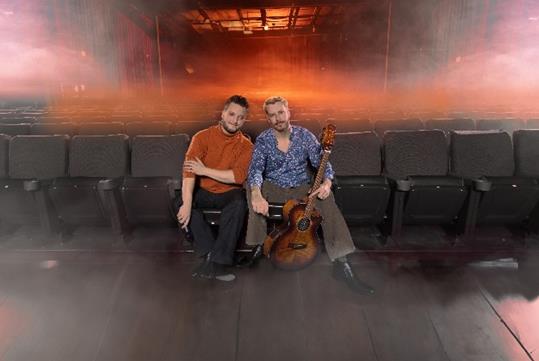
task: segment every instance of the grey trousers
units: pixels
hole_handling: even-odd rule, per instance
[[[319,211],[323,218],[321,225],[323,230],[325,247],[329,257],[333,261],[336,259],[347,255],[354,252],[355,248],[349,230],[340,210],[336,204],[332,192],[329,197],[324,200],[316,199],[315,206]],[[269,182],[265,181],[262,186],[261,191],[265,199],[269,202],[285,203],[288,199],[300,199],[305,197],[310,189],[310,185],[304,185],[294,188],[282,188]],[[251,192],[248,188],[247,195],[249,214],[246,238],[246,243],[250,245],[257,245],[262,244],[267,234],[267,226],[266,217],[253,211],[251,201]]]

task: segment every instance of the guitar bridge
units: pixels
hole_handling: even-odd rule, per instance
[[[296,250],[303,249],[307,247],[308,246],[304,243],[290,242],[288,245],[288,247],[293,249]]]

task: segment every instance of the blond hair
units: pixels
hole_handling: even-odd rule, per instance
[[[264,101],[263,108],[264,112],[267,113],[267,111],[266,109],[268,105],[274,104],[280,102],[288,109],[288,102],[284,97],[278,96],[271,96]]]

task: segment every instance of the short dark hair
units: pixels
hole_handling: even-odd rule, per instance
[[[233,95],[227,99],[224,105],[224,106],[225,111],[232,102],[241,106],[247,110],[249,109],[249,105],[248,100],[244,97],[240,95]]]

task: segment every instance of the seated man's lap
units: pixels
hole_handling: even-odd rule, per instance
[[[198,189],[194,192],[193,209],[214,209],[221,210],[229,205],[236,204],[246,204],[245,192],[242,188],[238,188],[222,193],[213,193],[202,189]],[[174,201],[175,212],[177,213],[183,202],[181,195],[178,195]]]

